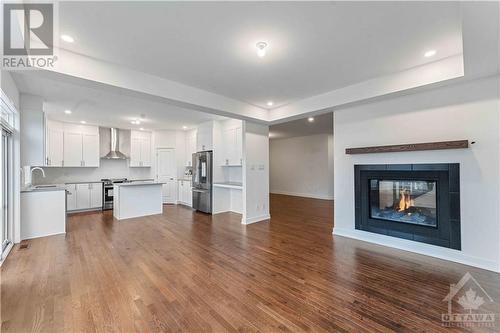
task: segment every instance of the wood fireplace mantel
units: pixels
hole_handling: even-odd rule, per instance
[[[459,149],[469,148],[469,140],[457,140],[455,141],[429,142],[427,143],[402,144],[396,145],[376,146],[368,147],[346,148],[345,153],[348,154],[363,154],[376,153],[399,152],[421,151],[430,150]]]

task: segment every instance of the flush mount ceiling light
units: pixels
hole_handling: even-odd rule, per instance
[[[64,113],[67,114],[71,114],[72,112],[72,111],[68,109],[69,110],[65,110]]]
[[[68,35],[64,34],[62,36],[61,34],[61,39],[66,42],[71,43],[75,42],[74,41],[74,38]]]
[[[274,105],[273,101],[269,101],[265,104],[268,104],[266,105],[270,107]]]
[[[435,50],[429,50],[424,53],[424,57],[427,57],[428,58],[433,56],[438,52]]]
[[[314,122],[314,118],[312,117],[310,117],[306,120],[309,120],[307,121],[311,123]]]
[[[257,55],[262,58],[263,57],[266,55],[268,44],[265,42],[261,41],[256,44],[257,51]]]

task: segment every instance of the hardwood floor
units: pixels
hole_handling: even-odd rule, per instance
[[[111,212],[82,214],[68,218],[68,234],[30,240],[24,250],[17,245],[1,269],[1,296],[2,332],[101,332],[210,331],[273,332],[277,331],[342,332],[426,331],[449,332],[457,330],[441,327],[441,314],[447,312],[447,303],[442,301],[448,292],[450,283],[457,283],[466,272],[470,272],[494,300],[500,301],[500,274],[331,235],[333,202],[271,195],[272,221],[245,226],[240,224],[240,216],[232,213],[210,216],[193,212],[181,206],[165,206],[164,215],[120,221],[113,220]],[[499,303],[487,303],[482,308],[500,315]],[[497,320],[495,328],[482,328],[486,331],[499,331],[500,324]]]

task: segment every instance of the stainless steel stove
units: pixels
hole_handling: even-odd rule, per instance
[[[111,178],[109,179],[100,179],[103,183],[103,210],[108,210],[113,209],[113,188],[115,183],[123,183],[128,181],[127,178]]]

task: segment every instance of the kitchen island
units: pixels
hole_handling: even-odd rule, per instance
[[[21,189],[20,198],[20,206],[21,217],[20,236],[22,240],[61,234],[66,233],[66,190],[64,185],[46,185],[32,186]]]
[[[159,182],[149,181],[142,182],[127,182],[114,184],[113,193],[114,193],[113,208],[113,216],[119,220],[138,217],[158,214],[162,214],[163,210],[162,193],[162,187],[163,183]]]

